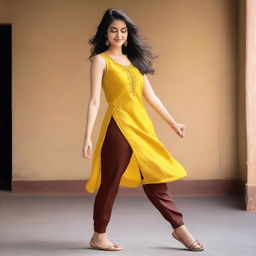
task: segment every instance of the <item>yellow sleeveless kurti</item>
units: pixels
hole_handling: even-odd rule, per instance
[[[103,75],[102,82],[102,86],[108,105],[99,134],[98,140],[93,154],[91,171],[89,179],[84,188],[90,193],[93,193],[99,188],[101,180],[101,149],[105,136],[108,125],[112,115],[119,128],[129,143],[133,151],[130,161],[126,169],[121,178],[120,185],[128,187],[137,187],[142,184],[157,183],[162,183],[177,180],[187,176],[187,172],[179,162],[171,155],[163,144],[159,141],[150,118],[148,115],[142,100],[143,94],[143,82],[144,78],[139,69],[132,64],[128,66],[124,65],[118,63],[107,54],[102,52],[101,54],[104,58],[106,62],[106,69]],[[143,176],[141,179],[140,170]]]

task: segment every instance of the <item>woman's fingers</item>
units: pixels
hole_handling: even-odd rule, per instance
[[[182,139],[185,135],[185,132],[183,127],[179,127],[177,133]]]
[[[83,157],[90,158],[91,158],[92,154],[92,151],[91,146],[88,145],[83,147],[83,153],[82,151]]]
[[[88,150],[87,151],[89,156],[91,157],[92,153],[92,149],[91,146],[88,146]]]

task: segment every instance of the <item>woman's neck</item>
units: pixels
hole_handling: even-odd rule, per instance
[[[109,47],[106,51],[112,55],[115,56],[123,56],[124,54],[122,52],[122,48],[120,47]]]

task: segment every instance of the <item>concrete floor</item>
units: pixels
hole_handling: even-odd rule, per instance
[[[203,256],[237,256],[256,256],[256,213],[246,212],[243,208],[243,200],[240,196],[174,197],[178,209],[183,212],[185,223],[193,235],[205,245],[206,249],[202,252],[193,252],[186,250],[184,246],[170,236],[172,230],[170,225],[144,196],[133,196],[119,195],[116,199],[108,229],[109,238],[114,242],[119,243],[124,249],[118,252],[108,252],[89,249],[89,240],[93,232],[92,219],[92,209],[95,195],[15,195],[5,191],[0,191],[0,256],[7,256],[51,256],[66,255],[70,256],[81,255],[110,255],[135,256],[139,255],[156,256],[167,255],[180,256],[197,254]]]

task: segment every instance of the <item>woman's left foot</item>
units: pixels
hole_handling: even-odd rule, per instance
[[[186,247],[190,250],[195,251],[200,251],[204,250],[204,246],[196,239],[192,236],[185,226],[186,225],[183,225],[177,228],[173,231],[172,236],[179,241]]]

